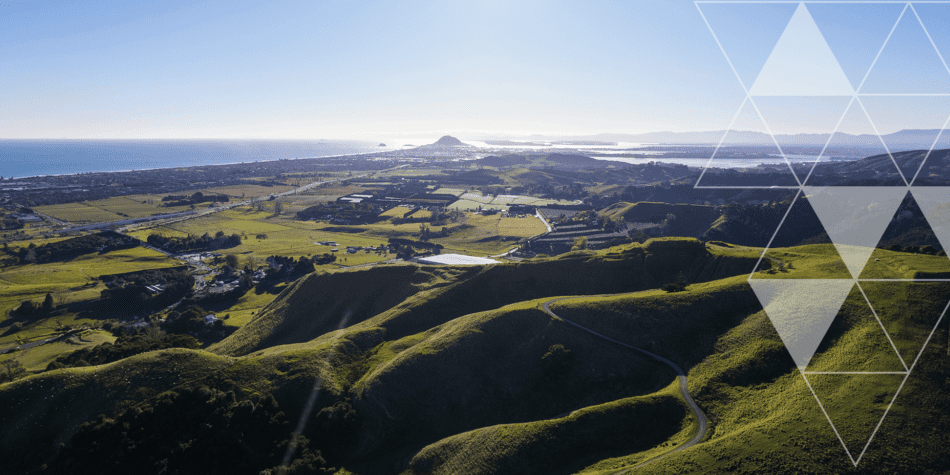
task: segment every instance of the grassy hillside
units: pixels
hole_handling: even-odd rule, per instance
[[[619,397],[651,393],[670,383],[675,375],[668,368],[623,349],[603,344],[595,337],[576,331],[554,320],[530,302],[498,310],[471,315],[447,323],[428,333],[426,338],[365,375],[353,388],[357,409],[366,419],[359,446],[354,454],[356,460],[372,460],[371,455],[390,454],[382,460],[399,460],[444,437],[492,424],[522,422],[552,417],[588,406],[608,402]],[[370,473],[392,473],[398,466],[366,464]],[[567,353],[545,357],[553,345],[562,345]]]
[[[578,410],[565,417],[518,424],[506,424],[482,428],[449,437],[427,447],[414,456],[406,473],[416,475],[426,474],[487,473],[567,473],[581,469],[594,462],[637,451],[638,457],[627,459],[626,463],[637,463],[686,440],[691,430],[695,430],[695,424],[687,422],[685,405],[679,397],[678,385],[672,384],[666,388],[648,396],[632,397]]]
[[[419,268],[411,266],[380,266],[353,272],[315,275],[297,283],[283,293],[252,322],[213,348],[214,352],[236,356],[278,345],[303,342],[320,336],[329,331],[355,324],[361,329],[380,328],[385,330],[385,339],[394,340],[418,333],[463,315],[493,309],[509,304],[546,296],[612,293],[656,288],[677,279],[680,273],[691,281],[709,280],[750,272],[757,259],[745,253],[709,252],[694,239],[656,239],[643,244],[605,250],[571,253],[557,258],[481,267],[461,267]],[[372,315],[376,316],[361,323],[357,323]]]
[[[808,370],[883,370],[897,358],[916,366],[858,469],[854,469],[808,386],[818,394],[851,452],[859,453],[904,376],[898,375],[809,375],[807,385],[745,280],[761,249],[724,245],[704,247],[693,239],[669,239],[524,263],[465,268],[389,266],[312,275],[293,284],[247,326],[242,338],[224,341],[211,352],[179,349],[150,352],[107,365],[51,371],[0,386],[0,452],[12,474],[41,466],[85,422],[134,410],[166,391],[205,386],[231,394],[239,402],[273,396],[290,430],[297,426],[329,464],[352,474],[525,473],[612,473],[665,453],[691,436],[694,420],[677,389],[671,368],[550,317],[540,307],[558,296],[582,295],[550,305],[555,313],[610,337],[669,358],[688,372],[690,393],[710,420],[710,430],[701,444],[638,468],[636,473],[942,473],[950,463],[941,431],[950,421],[948,334],[944,324],[918,359],[919,350],[950,297],[950,286],[943,283],[861,282],[843,306]],[[780,250],[798,260],[792,272],[807,272],[828,257],[813,246]],[[694,282],[685,291],[670,293],[650,289],[681,272]],[[881,324],[892,334],[896,352],[881,337]],[[880,325],[863,300],[865,294],[874,303]],[[611,297],[600,294],[639,291]]]
[[[674,204],[655,202],[640,202],[632,204],[624,202],[619,202],[601,211],[602,216],[612,218],[623,217],[627,223],[638,222],[650,222],[657,223],[667,220],[669,226],[663,230],[666,235],[700,237],[721,218],[723,212],[712,206],[685,204]],[[672,213],[674,219],[666,220]]]
[[[793,365],[763,312],[750,317],[718,342],[716,352],[690,371],[690,388],[715,425],[710,439],[690,450],[678,453],[641,469],[641,473],[897,473],[946,473],[950,458],[940,432],[950,420],[945,408],[950,404],[946,391],[950,368],[946,354],[946,329],[934,339],[884,421],[858,468],[853,466],[802,377],[797,371],[783,371],[768,364],[769,360],[784,359],[786,368]],[[810,375],[809,379],[853,454],[857,457],[893,395],[901,375]],[[859,339],[842,339],[838,352],[862,351]],[[864,325],[857,325],[847,331],[859,333],[867,330]]]
[[[321,272],[309,275],[288,286],[276,299],[247,324],[225,340],[211,347],[211,351],[223,354],[245,354],[255,350],[283,344],[304,342],[326,333],[359,323],[396,305],[418,292],[443,286],[456,281],[456,277],[472,273],[475,268],[425,267],[410,265],[391,265],[332,272]]]

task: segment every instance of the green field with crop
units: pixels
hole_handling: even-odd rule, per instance
[[[239,207],[233,209],[158,227],[131,232],[134,237],[144,240],[151,234],[178,236],[210,234],[222,231],[228,234],[236,233],[243,236],[241,245],[222,252],[238,254],[251,254],[262,259],[272,255],[292,257],[328,253],[335,247],[341,249],[336,265],[358,265],[390,259],[395,256],[361,252],[346,255],[345,246],[375,247],[386,244],[389,238],[419,239],[420,223],[393,224],[387,221],[362,225],[343,226],[314,221],[298,221],[288,214],[276,216],[272,213],[255,211],[248,207]],[[452,252],[479,256],[502,253],[514,247],[519,239],[539,235],[546,231],[545,225],[534,217],[518,218],[502,217],[498,214],[489,216],[467,213],[459,220],[445,224],[450,236],[431,239]],[[432,215],[430,210],[413,212],[412,217],[424,218]],[[396,216],[401,212],[408,212],[408,208],[395,207],[386,216]],[[339,246],[321,246],[316,242],[335,241]],[[440,232],[443,226],[428,226],[432,232]],[[266,234],[266,239],[257,237]]]
[[[39,212],[60,220],[74,223],[87,222],[103,222],[120,220],[125,218],[113,212],[108,211],[83,203],[69,203],[49,206],[39,206],[35,208]]]
[[[40,304],[47,293],[52,295],[57,305],[96,299],[105,287],[98,279],[102,275],[178,266],[180,262],[157,252],[139,247],[106,253],[81,256],[66,262],[14,265],[8,264],[0,268],[0,321],[7,319],[9,311],[15,309],[26,299]],[[34,322],[26,322],[22,331],[0,336],[0,345],[11,344],[17,341],[48,334],[61,325],[75,325],[96,322],[86,319],[82,321],[69,314],[59,317],[54,317]]]
[[[29,371],[42,371],[54,360],[60,355],[67,354],[80,349],[89,348],[108,342],[113,343],[117,338],[110,333],[103,331],[84,331],[68,339],[18,351],[0,356],[0,362],[4,359],[13,359],[19,361]]]

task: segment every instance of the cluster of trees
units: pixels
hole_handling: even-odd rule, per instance
[[[185,195],[170,195],[162,198],[163,206],[170,207],[193,205],[208,202],[229,202],[229,197],[225,195],[205,195],[199,191],[189,196]]]
[[[137,239],[110,231],[72,238],[57,242],[49,243],[38,246],[34,243],[30,243],[26,248],[20,247],[13,251],[6,247],[7,253],[15,256],[20,263],[43,263],[63,261],[94,252],[104,253],[115,250],[137,247],[141,243]]]
[[[47,293],[42,303],[38,304],[30,300],[22,301],[20,305],[15,310],[11,311],[10,316],[17,319],[29,319],[44,318],[50,315],[53,311],[55,307],[53,298],[51,294]]]
[[[21,363],[18,360],[12,359],[1,361],[0,364],[0,383],[3,383],[16,380],[27,375],[27,372]]]
[[[395,225],[411,223],[427,223],[433,226],[443,226],[450,222],[456,222],[465,214],[460,210],[456,209],[450,210],[443,208],[437,208],[432,211],[430,216],[426,217],[418,217],[412,216],[418,209],[414,210],[402,217],[395,217],[390,220]]]
[[[237,234],[227,235],[222,231],[219,231],[213,236],[207,233],[199,237],[192,235],[185,237],[169,237],[158,234],[152,234],[147,239],[148,244],[157,248],[161,248],[175,253],[195,251],[208,251],[235,247],[240,245],[242,241],[241,235]]]
[[[684,274],[680,273],[676,276],[676,281],[668,283],[662,286],[661,289],[669,293],[685,291],[689,283]]]
[[[267,259],[268,263],[273,263],[273,267],[269,267],[265,272],[264,281],[273,281],[292,280],[315,271],[314,259],[303,256],[296,260],[292,257],[276,256],[272,256]],[[336,256],[331,256],[334,260]]]
[[[378,216],[386,209],[382,206],[377,204],[363,202],[359,203],[337,202],[328,202],[306,208],[296,214],[296,219],[301,220],[320,220],[342,222],[348,224],[365,224],[374,223],[388,218]]]
[[[152,402],[130,408],[112,418],[100,415],[98,420],[83,424],[71,438],[47,463],[47,471],[53,473],[88,473],[111,474],[142,473],[261,473],[293,475],[302,474],[335,473],[327,465],[321,454],[307,438],[294,433],[294,427],[279,407],[273,396],[262,397],[255,394],[246,398],[232,392],[202,387],[163,393]],[[287,453],[293,454],[290,460],[284,460]]]
[[[107,342],[91,348],[85,348],[59,356],[47,366],[47,370],[71,367],[80,367],[104,364],[116,361],[138,354],[150,351],[171,348],[183,348],[196,349],[200,347],[200,343],[193,336],[178,334],[165,334],[151,326],[152,331],[139,332],[133,335],[124,335],[119,337],[114,344]]]
[[[590,226],[599,226],[601,220],[596,211],[588,209],[569,215],[564,214],[551,220],[554,224],[584,224]]]
[[[13,230],[20,229],[24,227],[23,221],[8,215],[4,215],[0,220],[0,230]]]
[[[315,254],[312,259],[314,264],[318,265],[322,265],[329,264],[336,261],[337,258],[336,255],[329,253],[325,253],[317,257]]]
[[[393,250],[397,254],[397,258],[406,259],[416,255],[416,249],[423,249],[438,254],[445,247],[440,244],[431,243],[422,241],[416,241],[399,238],[390,238],[388,241]]]
[[[450,233],[450,230],[448,228],[444,227],[438,231],[432,231],[428,225],[423,223],[424,224],[420,224],[420,231],[419,236],[422,241],[427,241],[431,239],[447,237]]]
[[[201,341],[209,342],[218,341],[225,336],[223,320],[217,319],[210,323],[206,322],[205,317],[210,313],[201,307],[189,302],[185,302],[177,307],[182,309],[170,311],[159,328],[169,334],[190,335]]]
[[[183,267],[167,269],[156,269],[122,275],[103,276],[103,281],[108,282],[110,286],[100,292],[102,308],[117,312],[136,313],[144,313],[160,309],[172,304],[181,299],[193,289],[194,278]],[[165,285],[165,291],[154,295],[145,287],[157,284]]]
[[[559,382],[563,380],[565,376],[569,371],[575,360],[575,357],[570,350],[566,348],[563,344],[554,344],[549,347],[547,352],[542,356],[541,361],[545,379],[552,382]]]

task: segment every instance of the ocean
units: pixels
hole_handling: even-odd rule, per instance
[[[57,175],[209,165],[284,159],[324,157],[375,152],[400,149],[396,143],[382,148],[377,142],[329,140],[304,141],[300,140],[0,140],[0,176],[17,178],[46,175]]]

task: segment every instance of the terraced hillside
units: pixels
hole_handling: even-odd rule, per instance
[[[945,325],[937,331],[857,469],[853,466],[747,282],[762,249],[667,239],[605,250],[571,253],[561,257],[484,267],[383,266],[310,275],[292,285],[242,329],[208,351],[176,349],[151,352],[102,366],[55,370],[0,386],[0,449],[10,473],[32,473],[79,466],[93,473],[158,473],[171,467],[207,467],[206,440],[220,440],[222,465],[240,459],[247,474],[287,464],[285,473],[418,474],[457,473],[612,473],[636,467],[635,473],[939,473],[950,466],[950,456],[939,433],[948,422],[950,363]],[[879,416],[894,379],[853,377],[812,382],[821,395],[845,395],[826,405],[851,447],[856,447]],[[867,344],[877,322],[863,314],[855,293],[842,310],[814,360],[816,366],[843,359],[866,360],[879,347]],[[868,297],[886,301],[907,353],[932,319],[902,318],[896,309],[911,306],[911,315],[932,313],[933,302],[950,300],[950,291],[935,284],[925,288],[871,291]],[[637,348],[670,360],[686,371],[689,393],[710,423],[700,443],[684,450],[672,451],[694,436],[700,426],[669,366]],[[832,253],[815,245],[783,250],[797,262],[791,273],[820,268]],[[690,283],[684,291],[670,293],[654,289],[684,278]],[[261,450],[260,434],[268,434],[276,442]],[[157,430],[164,436],[159,442],[149,436]]]

